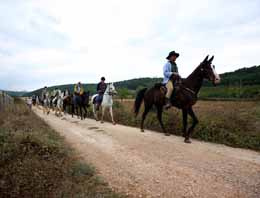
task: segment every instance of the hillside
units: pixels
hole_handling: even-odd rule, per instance
[[[118,89],[122,89],[125,88],[129,90],[136,90],[143,87],[149,87],[156,83],[156,82],[160,82],[163,80],[160,78],[137,78],[139,79],[134,79],[117,82],[114,83],[116,88]],[[49,90],[52,90],[56,88],[56,87],[62,90],[69,89],[72,93],[74,85],[75,84],[69,84],[65,85],[60,85],[49,87]],[[84,89],[88,91],[92,94],[96,93],[96,84],[83,84]],[[40,95],[42,88],[34,91],[25,93],[24,96],[32,96],[33,94],[38,95]]]
[[[260,66],[254,66],[252,67],[239,69],[233,72],[224,73],[220,75],[222,80],[220,86],[213,88],[211,82],[205,82],[202,90],[200,95],[205,98],[209,97],[234,98],[249,98],[256,97],[260,96]],[[125,89],[130,90],[130,93],[135,93],[135,91],[143,87],[151,87],[156,83],[162,81],[162,78],[139,78],[135,79],[127,80],[116,82],[115,81],[115,85],[117,89]],[[56,87],[62,90],[68,89],[73,92],[73,84],[68,84],[66,85],[60,85],[51,87],[48,89],[52,90]],[[96,84],[83,84],[84,88],[92,94],[96,92]],[[32,92],[25,93],[24,96],[30,96],[34,94],[39,95],[42,89],[39,89]]]
[[[232,72],[225,73],[221,75],[222,81],[221,85],[236,85],[240,83],[243,85],[260,85],[260,64],[259,66],[255,66],[248,68],[242,68]]]
[[[24,95],[28,92],[25,91],[3,91],[6,92],[8,95],[13,96],[19,97]]]

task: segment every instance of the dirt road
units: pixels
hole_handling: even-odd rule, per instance
[[[87,119],[83,121],[67,116],[61,119],[53,115],[43,115],[41,111],[34,109],[37,115],[43,119],[54,129],[66,138],[66,139],[87,161],[92,163],[97,169],[99,174],[109,183],[111,187],[132,197],[201,197],[209,198],[214,197],[260,197],[260,153],[247,150],[231,148],[226,146],[196,141],[194,139],[192,144],[187,144],[183,143],[183,138],[174,136],[167,137],[160,133],[149,131],[141,133],[139,129],[118,125],[115,126],[109,123],[101,124],[91,119]]]

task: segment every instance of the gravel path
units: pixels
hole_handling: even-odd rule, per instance
[[[197,197],[202,198],[221,197],[251,197],[260,198],[260,153],[248,150],[238,149],[216,144],[201,142],[194,140],[192,144],[187,144],[183,143],[183,138],[174,136],[167,137],[160,133],[149,131],[141,133],[139,129],[120,125],[113,125],[110,123],[101,124],[91,119],[87,119],[83,121],[66,116],[61,119],[51,114],[47,116],[42,114],[42,110],[34,109],[37,115],[47,122],[50,126],[61,134],[87,161],[92,163],[97,169],[99,174],[108,182],[111,187],[132,197]]]

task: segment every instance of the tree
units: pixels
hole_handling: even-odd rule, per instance
[[[121,100],[125,99],[125,97],[126,99],[129,94],[129,90],[125,88],[122,88],[118,90],[118,95]]]

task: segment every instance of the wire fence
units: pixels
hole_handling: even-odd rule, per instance
[[[0,111],[2,111],[10,108],[14,103],[14,98],[10,96],[6,93],[2,91],[0,91]]]

